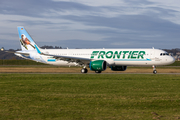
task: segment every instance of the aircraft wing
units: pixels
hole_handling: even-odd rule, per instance
[[[90,61],[93,59],[80,57],[67,56],[55,55],[49,54],[41,53],[41,55],[51,56],[55,58],[56,59],[66,61],[70,63],[71,62],[75,62],[80,65],[82,65],[90,63]]]

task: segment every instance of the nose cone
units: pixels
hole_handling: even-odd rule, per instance
[[[169,60],[169,64],[171,64],[175,62],[174,56],[173,58],[172,56]]]

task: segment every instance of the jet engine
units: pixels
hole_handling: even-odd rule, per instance
[[[90,69],[93,71],[102,71],[106,70],[107,66],[107,62],[103,60],[97,60],[95,61],[91,61],[89,65]]]

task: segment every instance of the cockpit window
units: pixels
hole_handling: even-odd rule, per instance
[[[167,53],[161,53],[160,56],[169,56],[169,54]]]

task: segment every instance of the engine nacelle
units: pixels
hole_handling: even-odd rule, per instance
[[[125,71],[127,68],[127,66],[111,66],[111,70],[114,71]]]
[[[89,65],[90,69],[93,71],[102,71],[106,70],[107,66],[107,62],[103,60],[97,60],[95,61],[91,61]]]

